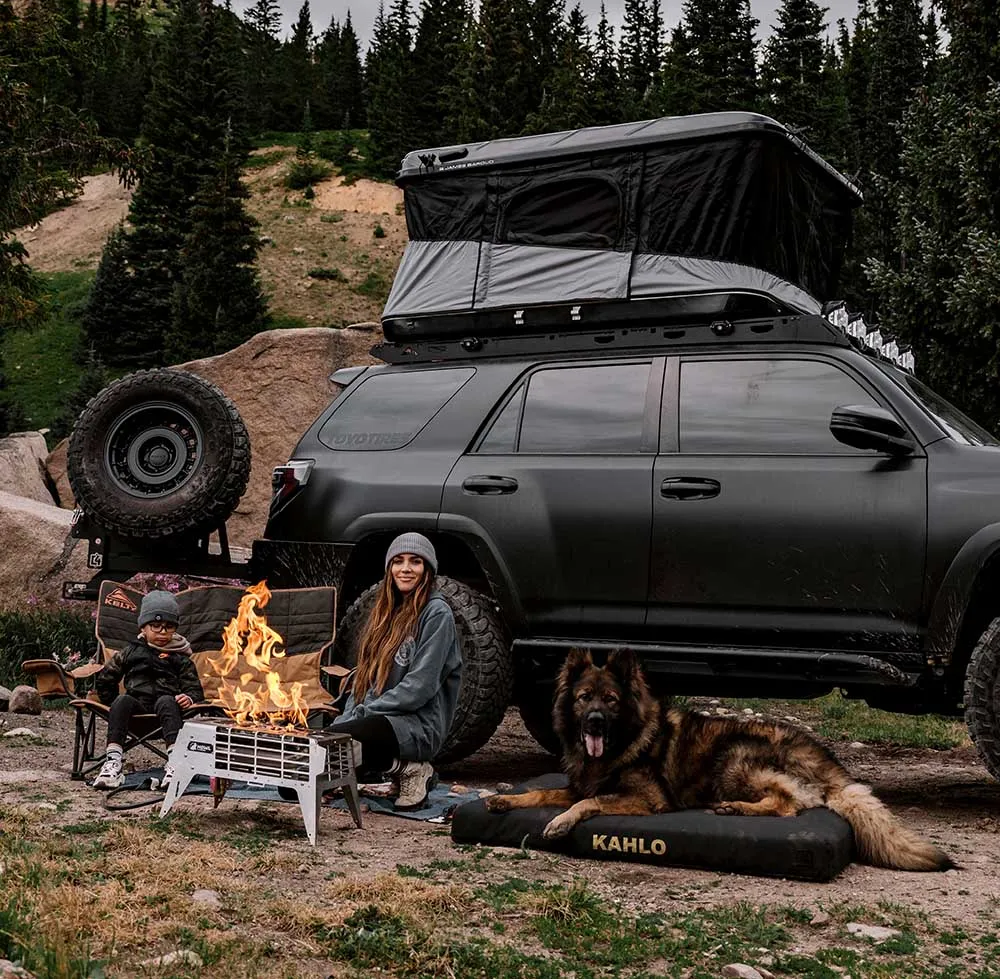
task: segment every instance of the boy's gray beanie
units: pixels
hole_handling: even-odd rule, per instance
[[[146,594],[142,600],[138,617],[138,624],[140,628],[151,622],[163,622],[175,625],[179,624],[179,607],[173,595],[167,591],[158,590]]]
[[[437,556],[433,545],[430,540],[420,533],[410,532],[397,536],[390,545],[386,554],[385,567],[388,571],[390,563],[395,556],[406,553],[417,555],[422,558],[430,567],[433,573],[437,574]]]

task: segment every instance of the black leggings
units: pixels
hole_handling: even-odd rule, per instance
[[[360,718],[342,721],[334,721],[328,729],[337,733],[346,733],[362,744],[362,762],[360,774],[368,776],[377,773],[384,773],[391,768],[399,753],[399,744],[392,727],[386,716],[376,714]]]
[[[108,725],[108,744],[124,745],[131,719],[135,713],[155,713],[161,722],[163,737],[168,747],[173,744],[182,725],[181,709],[172,695],[163,695],[152,701],[145,698],[141,700],[127,694],[121,694],[111,703]]]

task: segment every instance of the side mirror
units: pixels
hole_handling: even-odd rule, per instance
[[[916,450],[916,443],[892,413],[881,407],[870,405],[850,405],[835,408],[831,416],[830,431],[838,441],[856,448],[884,452],[894,455],[907,455]]]

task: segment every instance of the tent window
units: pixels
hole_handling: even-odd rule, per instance
[[[502,243],[595,248],[614,248],[621,236],[622,218],[622,202],[619,188],[610,181],[593,177],[579,177],[554,181],[547,179],[531,185],[513,195],[506,204],[499,239]]]

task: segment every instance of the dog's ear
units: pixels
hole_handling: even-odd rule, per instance
[[[640,685],[643,681],[642,669],[637,656],[632,649],[619,649],[612,652],[609,656],[607,662],[607,669],[618,678],[625,689],[633,689]]]
[[[572,649],[567,655],[560,674],[559,683],[561,687],[567,688],[572,686],[578,676],[589,667],[593,665],[593,660],[589,650],[581,649]]]

